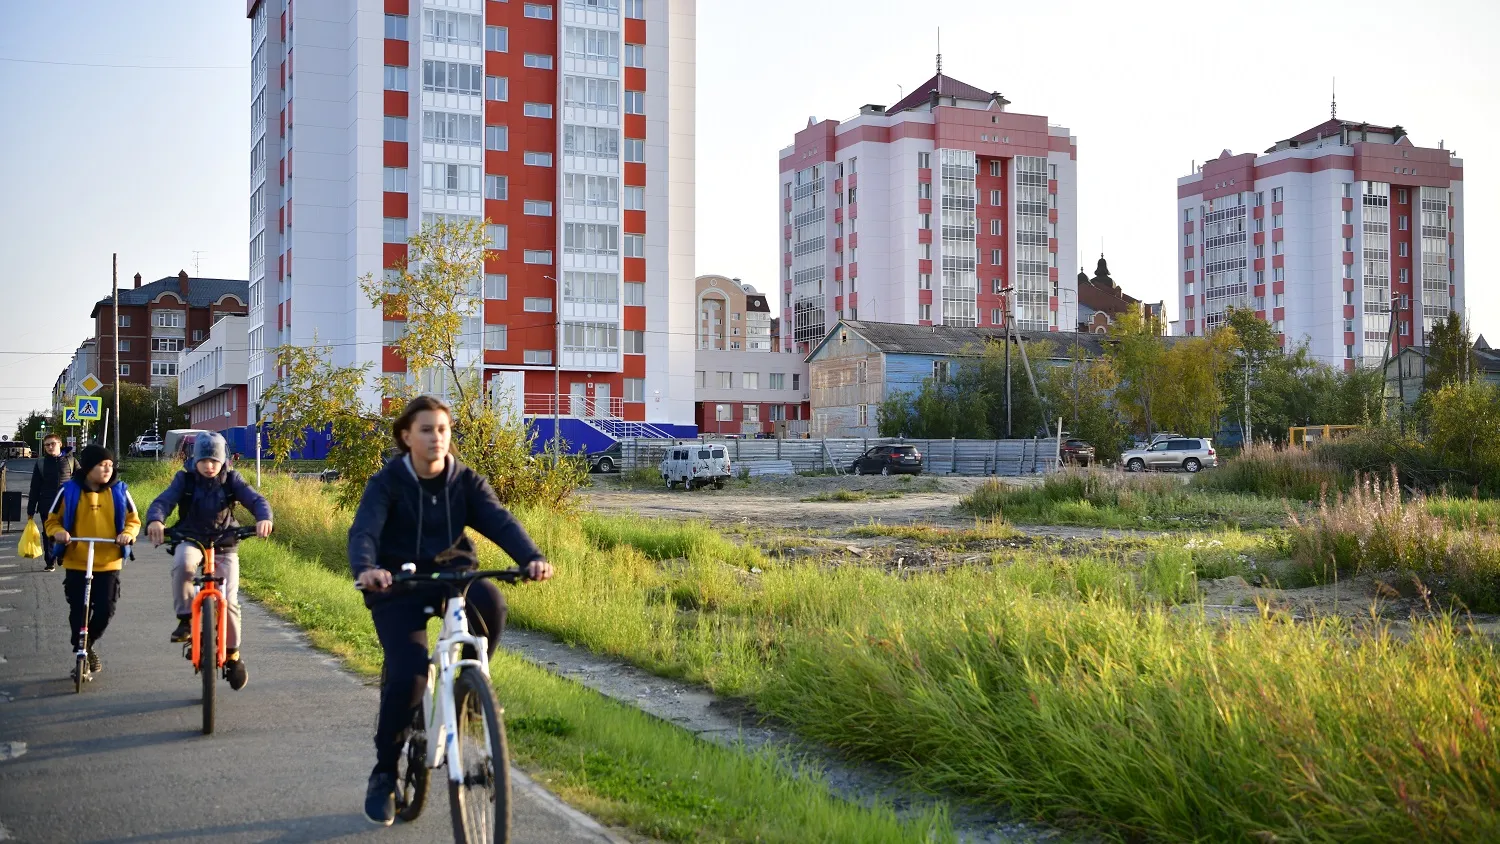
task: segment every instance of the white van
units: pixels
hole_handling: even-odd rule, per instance
[[[725,483],[731,476],[732,469],[726,446],[715,443],[688,443],[669,448],[658,469],[669,489],[674,488],[680,483],[687,489],[697,488],[712,483],[715,488],[722,489]]]

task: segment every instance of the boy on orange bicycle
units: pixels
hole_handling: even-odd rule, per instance
[[[264,539],[272,533],[272,514],[269,502],[234,470],[226,467],[226,443],[221,434],[201,434],[195,439],[189,465],[175,476],[171,484],[149,506],[147,516],[147,536],[153,544],[160,545],[164,538],[164,518],[176,506],[180,526],[188,535],[219,538],[214,554],[216,574],[222,576],[228,621],[226,637],[227,656],[224,671],[232,689],[241,690],[248,682],[248,672],[240,653],[242,625],[238,591],[239,581],[237,539],[225,529],[237,526],[233,513],[236,502],[246,507],[256,520],[256,535]],[[204,554],[189,542],[177,547],[172,574],[172,588],[178,625],[171,633],[171,642],[186,642],[191,636],[192,578]]]
[[[78,469],[61,487],[45,520],[45,534],[60,545],[68,543],[73,537],[115,539],[116,545],[101,545],[94,552],[93,586],[89,597],[87,658],[90,672],[100,672],[103,665],[93,647],[106,630],[120,596],[119,576],[123,566],[125,547],[133,542],[140,528],[140,520],[126,486],[115,474],[113,453],[101,445],[90,445],[81,450]],[[65,572],[64,590],[70,609],[71,644],[75,650],[79,647],[80,631],[85,622],[85,583],[89,548],[76,544],[68,546],[61,559]]]

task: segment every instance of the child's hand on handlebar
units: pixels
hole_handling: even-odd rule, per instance
[[[129,534],[125,532],[121,532],[115,539],[116,544],[122,546],[129,546],[135,539]]]
[[[373,568],[364,570],[356,579],[356,585],[361,589],[371,591],[382,591],[388,588],[392,581],[391,572],[382,568]]]
[[[535,560],[528,564],[526,570],[528,579],[536,581],[543,581],[551,579],[554,574],[554,570],[551,564],[545,560]]]
[[[53,535],[54,541],[59,544],[66,544],[70,542],[71,538],[68,532],[64,529],[59,528]]]
[[[162,522],[158,521],[152,521],[147,525],[146,530],[148,540],[155,546],[161,545],[164,540],[164,526]]]
[[[273,524],[271,520],[260,520],[255,523],[256,535],[259,538],[267,538],[272,534]]]

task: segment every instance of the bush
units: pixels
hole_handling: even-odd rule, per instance
[[[1249,494],[1273,498],[1288,498],[1313,502],[1326,493],[1348,490],[1352,483],[1352,475],[1318,453],[1296,448],[1278,449],[1268,444],[1257,443],[1243,450],[1233,459],[1222,460],[1218,470],[1201,473],[1193,479],[1193,486],[1200,489]]]

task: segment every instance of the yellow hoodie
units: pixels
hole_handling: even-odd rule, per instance
[[[115,538],[115,518],[113,496],[107,486],[94,492],[81,482],[82,489],[75,517],[75,523],[70,535],[77,537],[98,538]],[[95,544],[94,549],[94,571],[116,571],[121,569],[123,562],[123,549],[117,544]],[[83,571],[87,568],[88,543],[69,544],[63,558],[63,568]],[[63,496],[59,495],[45,521],[44,541],[51,542],[54,534],[62,528]],[[132,499],[126,492],[127,511],[124,521],[124,532],[133,539],[138,535],[141,523]]]

